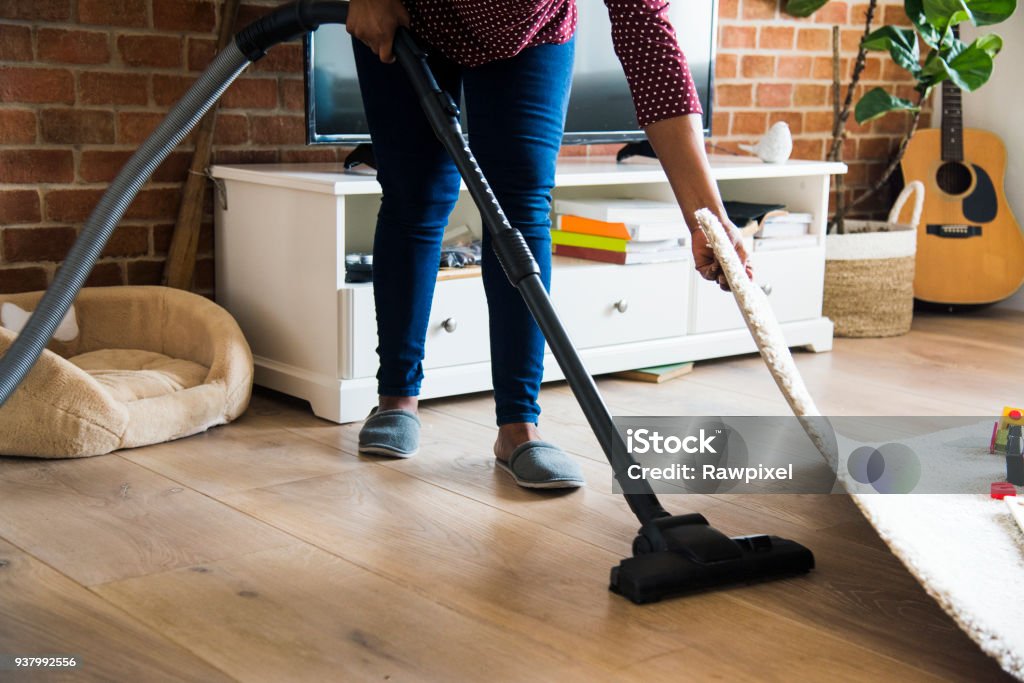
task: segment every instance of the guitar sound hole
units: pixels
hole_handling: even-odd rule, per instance
[[[942,164],[937,171],[936,180],[938,187],[944,192],[951,195],[959,195],[965,193],[969,188],[972,181],[972,177],[968,168],[962,163],[949,161]]]

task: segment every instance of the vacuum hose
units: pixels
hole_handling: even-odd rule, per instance
[[[335,0],[301,0],[280,8],[254,22],[236,34],[234,41],[218,54],[207,68],[119,172],[85,223],[79,236],[29,320],[0,361],[0,408],[7,401],[39,358],[91,272],[111,235],[137,194],[155,170],[188,134],[248,65],[264,56],[269,48],[314,30],[323,24],[346,22],[348,3]]]

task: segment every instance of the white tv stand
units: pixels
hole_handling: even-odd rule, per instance
[[[257,383],[309,401],[316,415],[337,422],[361,420],[376,402],[376,326],[371,284],[344,283],[344,254],[370,250],[381,188],[372,176],[345,174],[337,164],[214,166],[213,176],[223,181],[226,204],[216,203],[216,300],[236,317],[254,351]],[[556,257],[552,283],[553,301],[590,371],[595,374],[676,362],[747,353],[756,350],[731,296],[699,278],[690,261],[624,266]],[[785,203],[791,211],[812,212],[817,244],[788,250],[753,252],[755,279],[768,291],[788,344],[825,352],[832,346],[832,322],[821,315],[824,262],[824,233],[830,175],[847,170],[842,163],[795,161],[773,166],[748,158],[712,158],[712,168],[726,199]],[[486,306],[480,277],[438,280],[426,346],[423,399],[490,389]],[[555,197],[613,196],[672,200],[671,190],[659,165],[643,161],[617,165],[611,160],[564,159],[558,163]],[[451,225],[466,224],[479,233],[481,219],[464,191],[451,218]],[[545,382],[563,378],[551,356],[546,360]]]

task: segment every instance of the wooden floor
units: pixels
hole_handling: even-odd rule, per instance
[[[248,413],[238,422],[180,442],[77,461],[0,460],[0,654],[72,653],[85,665],[69,680],[159,681],[514,680],[999,680],[1001,673],[922,590],[844,496],[674,496],[665,501],[673,511],[700,510],[727,533],[769,531],[806,543],[816,552],[819,567],[811,576],[637,607],[606,591],[609,568],[627,553],[636,526],[622,499],[608,493],[610,471],[564,383],[544,387],[542,433],[580,457],[592,487],[566,495],[536,494],[519,489],[492,466],[492,404],[488,394],[424,403],[422,452],[408,461],[369,460],[355,456],[357,425],[339,426],[313,418],[304,403],[258,391]],[[835,414],[988,414],[1022,397],[1024,314],[988,310],[952,317],[920,315],[910,336],[886,340],[838,340],[833,354],[797,353],[797,361],[822,409]],[[699,364],[690,376],[658,386],[602,378],[600,387],[616,414],[786,414],[785,405],[756,355]],[[2,681],[40,680],[19,673],[0,672]]]

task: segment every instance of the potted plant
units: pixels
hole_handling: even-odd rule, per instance
[[[836,176],[836,205],[826,238],[825,314],[835,322],[837,336],[888,336],[905,333],[910,328],[913,306],[913,265],[920,208],[916,208],[910,223],[900,223],[899,212],[911,192],[917,191],[916,207],[923,201],[923,187],[907,186],[885,221],[848,220],[847,214],[882,189],[898,167],[909,142],[919,124],[923,105],[935,87],[947,79],[963,90],[973,91],[985,84],[992,73],[994,59],[1002,47],[1002,39],[994,33],[981,36],[968,45],[959,40],[957,26],[966,21],[980,27],[1005,21],[1016,9],[1016,0],[905,0],[904,9],[914,28],[888,26],[872,29],[879,0],[870,0],[865,13],[865,26],[845,96],[841,92],[839,68],[839,27],[833,27],[833,128],[828,160],[841,161],[847,121],[852,109],[856,122],[863,124],[890,113],[910,114],[906,132],[885,169],[869,188],[848,203],[842,176]],[[869,51],[884,51],[914,78],[914,100],[908,100],[878,86],[866,92],[852,105]],[[794,16],[809,17],[829,0],[787,0],[786,11]],[[922,58],[921,44],[928,50]]]

